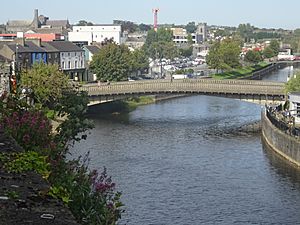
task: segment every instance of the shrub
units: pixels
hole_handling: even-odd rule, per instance
[[[42,148],[48,148],[51,142],[51,133],[52,127],[49,120],[45,116],[43,113],[35,111],[16,111],[11,114],[5,115],[4,114],[1,120],[0,126],[7,132],[26,150],[30,150]]]

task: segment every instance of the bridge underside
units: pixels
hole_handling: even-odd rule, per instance
[[[200,92],[196,92],[190,91],[192,92],[165,92],[155,93],[151,92],[137,93],[124,94],[112,95],[90,96],[89,95],[90,103],[87,105],[91,106],[104,103],[110,102],[112,101],[123,100],[134,97],[146,96],[153,95],[158,96],[162,95],[166,96],[167,95],[171,96],[176,95],[176,96],[181,95],[188,95],[186,96],[195,95],[203,95],[220,97],[237,99],[258,104],[273,103],[281,102],[285,100],[285,96],[283,95],[276,95],[254,94],[247,94],[225,93],[220,93]]]

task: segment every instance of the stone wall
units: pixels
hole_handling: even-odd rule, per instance
[[[300,167],[300,139],[290,135],[280,130],[272,124],[268,118],[267,119],[266,113],[264,110],[261,115],[262,127],[262,134],[263,138],[266,142],[271,148],[272,149],[280,155],[291,162]]]

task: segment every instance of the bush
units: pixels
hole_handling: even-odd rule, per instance
[[[1,121],[1,127],[13,137],[25,150],[42,149],[48,148],[51,142],[51,133],[52,127],[49,120],[45,117],[43,113],[35,111],[18,111],[11,114],[4,115]]]

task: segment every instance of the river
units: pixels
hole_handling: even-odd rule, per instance
[[[87,140],[75,145],[72,150],[73,158],[90,151],[90,168],[102,169],[104,165],[122,193],[122,200],[126,207],[120,224],[136,225],[211,224],[300,224],[300,171],[279,158],[262,144],[260,134],[236,132],[240,126],[260,120],[261,106],[237,100],[205,96],[193,96],[182,98],[174,99],[140,107],[136,110],[126,115],[103,119],[94,117],[95,127],[91,132]],[[285,68],[272,74],[268,79],[280,80],[289,74],[289,69]]]

